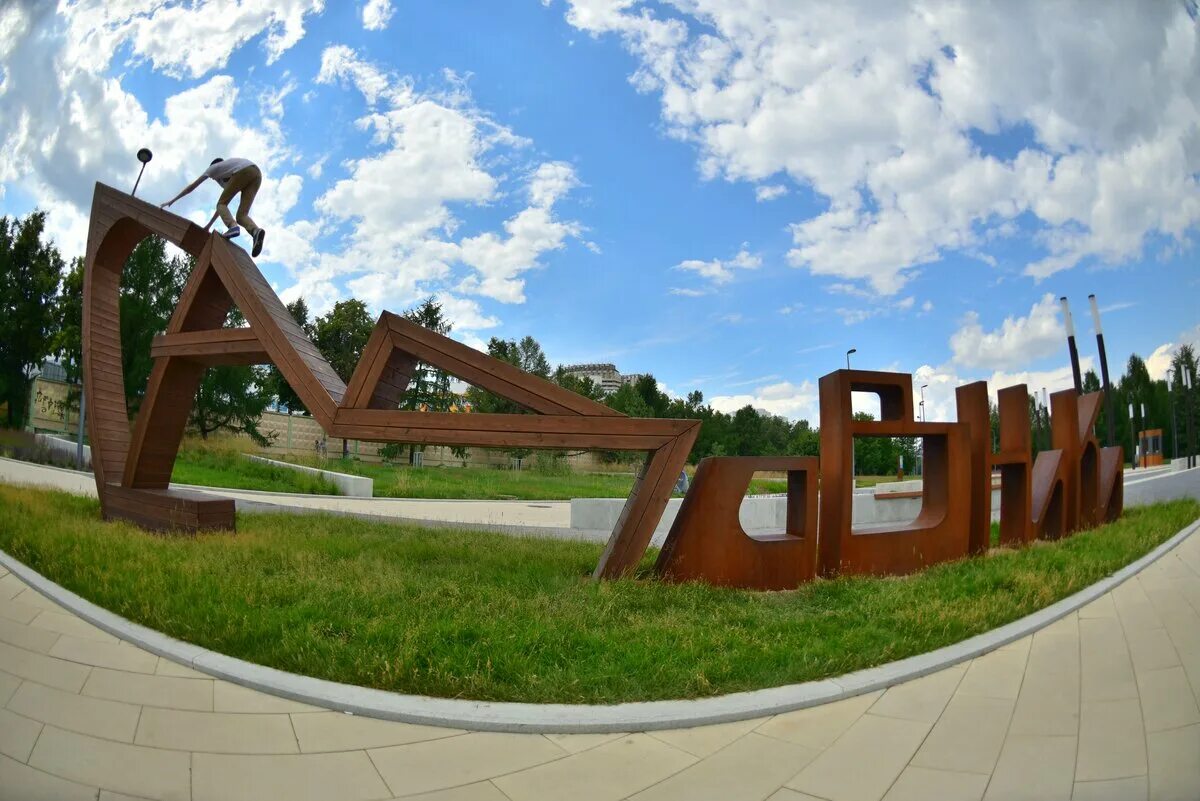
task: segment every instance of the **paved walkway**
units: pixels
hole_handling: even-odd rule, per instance
[[[1009,799],[1200,799],[1200,535],[1194,535],[1135,578],[1054,625],[981,658],[880,692],[770,718],[678,731],[605,735],[524,735],[479,733],[366,719],[314,708],[215,680],[117,640],[55,605],[0,567],[0,799],[281,799],[471,801],[678,799],[801,801]]]

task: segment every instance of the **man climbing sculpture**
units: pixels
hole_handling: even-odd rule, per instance
[[[258,166],[245,158],[215,158],[204,173],[170,200],[160,205],[166,208],[195,189],[207,179],[211,178],[223,187],[213,215],[204,227],[206,231],[220,215],[227,229],[223,234],[228,240],[238,236],[243,225],[251,235],[253,240],[252,256],[257,257],[262,250],[265,231],[250,218],[249,212],[262,182],[262,173]],[[240,192],[236,218],[230,212],[228,204]]]

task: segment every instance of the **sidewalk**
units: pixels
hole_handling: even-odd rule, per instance
[[[471,732],[366,719],[298,704],[207,677],[122,642],[59,608],[0,567],[0,799],[264,799],[387,799],[401,796],[422,801],[532,801],[536,799],[768,799],[772,801],[946,799],[1194,799],[1200,796],[1200,536],[1194,535],[1150,567],[1090,605],[1029,637],[972,661],[880,692],[764,719],[685,730],[605,735],[526,735]]]

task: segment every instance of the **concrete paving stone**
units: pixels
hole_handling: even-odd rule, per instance
[[[32,766],[71,781],[125,793],[173,801],[177,799],[184,801],[190,798],[189,754],[124,744],[70,732],[46,725],[28,762]]]
[[[1084,701],[1081,710],[1079,745],[1075,776],[1076,781],[1089,781],[1122,778],[1146,774],[1146,743],[1140,704],[1136,698],[1113,701]]]
[[[159,657],[154,672],[157,675],[185,678],[208,679],[213,677],[164,657]]]
[[[1119,619],[1126,629],[1137,630],[1144,630],[1162,627],[1162,623],[1148,597],[1138,581],[1134,579],[1123,583],[1117,586],[1112,593]]]
[[[1151,801],[1193,801],[1200,796],[1200,725],[1166,731],[1150,733],[1147,737],[1149,760],[1149,785]]]
[[[786,783],[787,787],[837,801],[877,801],[885,794],[916,752],[932,725],[924,722],[879,716],[872,713],[861,717],[834,743],[798,774]]]
[[[1030,669],[1027,673],[1017,700],[1010,726],[1010,733],[1026,735],[1051,735],[1076,736],[1078,732],[1080,704],[1080,678],[1078,674],[1041,672]]]
[[[42,728],[42,724],[37,721],[27,718],[7,709],[0,709],[0,753],[23,762],[27,761]]]
[[[6,574],[0,578],[0,600],[9,600],[14,598],[29,588],[27,585],[13,574]]]
[[[1025,636],[997,649],[995,653],[1017,653],[1025,655],[1027,657],[1030,651],[1032,642],[1032,636]]]
[[[116,637],[74,615],[56,611],[38,610],[37,616],[31,624],[32,626],[83,639],[115,643],[120,641]]]
[[[984,797],[985,801],[1065,801],[1070,798],[1073,789],[1077,738],[1052,736],[1024,736],[1011,734],[1006,739],[998,762]]]
[[[93,801],[97,798],[98,788],[88,786],[65,780],[4,756],[0,754],[0,797],[6,801]]]
[[[1132,665],[1122,627],[1117,621],[1102,619],[1088,619],[1080,621],[1080,650],[1081,654],[1082,700],[1090,701],[1137,699],[1137,688]]]
[[[904,770],[885,796],[884,801],[980,801],[987,787],[988,776],[962,773],[911,766]]]
[[[1126,632],[1126,639],[1136,675],[1148,671],[1155,671],[1180,665],[1178,655],[1166,628],[1144,630],[1131,630]]]
[[[912,765],[941,770],[990,774],[996,765],[1009,725],[1015,702],[1007,699],[956,695],[952,699],[912,760]]]
[[[1079,782],[1075,783],[1072,801],[1148,801],[1148,785],[1146,775],[1128,778],[1103,781]]]
[[[1111,593],[1106,593],[1099,597],[1078,610],[1078,614],[1081,619],[1088,618],[1117,618],[1116,608]]]
[[[242,713],[279,713],[283,714],[309,712],[328,711],[322,708],[271,695],[252,689],[218,679],[214,681],[214,710],[219,712]]]
[[[0,618],[5,618],[23,624],[28,624],[44,611],[38,607],[20,602],[16,600],[0,600]]]
[[[1191,685],[1196,700],[1200,703],[1200,650],[1194,651],[1184,651],[1180,652],[1180,657],[1182,665]]]
[[[78,693],[88,676],[91,669],[85,666],[47,656],[0,642],[0,670],[15,676]]]
[[[758,733],[784,740],[818,750],[822,750],[834,742],[878,700],[884,691],[877,691],[834,702],[778,715],[768,720],[757,728]]]
[[[0,671],[0,706],[4,706],[22,683],[22,679],[2,671]]]
[[[1152,732],[1200,723],[1200,709],[1183,666],[1169,668],[1138,674],[1138,683],[1143,719],[1147,731]]]
[[[552,733],[543,735],[549,740],[567,752],[572,754],[579,753],[629,735],[629,732],[619,733],[577,734],[558,734]]]
[[[709,756],[748,734],[764,722],[761,718],[707,726],[647,732],[652,736],[674,747],[701,758]]]
[[[874,715],[933,723],[939,717],[966,671],[966,666],[958,665],[923,677],[888,688],[870,708],[869,712]]]
[[[1045,629],[1034,634],[1026,668],[1026,674],[1042,673],[1069,674],[1078,678],[1080,670],[1080,637],[1076,634],[1048,634]]]
[[[185,751],[248,754],[293,754],[299,751],[290,721],[286,715],[274,714],[240,714],[188,711],[147,707],[142,712],[134,740],[139,745]]]
[[[21,603],[37,607],[43,610],[55,611],[60,613],[64,612],[64,608],[38,591],[27,587],[13,599]]]
[[[1027,653],[995,651],[971,661],[966,672],[956,690],[956,694],[1008,699],[1016,699],[1019,692],[1027,661]]]
[[[1079,636],[1079,617],[1077,611],[1063,616],[1035,634],[1035,638],[1039,633],[1049,637],[1064,635]]]
[[[632,796],[630,801],[731,801],[735,799],[761,799],[777,789],[815,758],[819,752],[815,750],[751,732],[713,755]]]
[[[368,750],[371,759],[395,795],[408,795],[475,783],[563,758],[567,752],[540,735],[475,732],[457,737]],[[640,736],[665,750],[669,747],[645,736]]]
[[[769,797],[766,801],[828,801],[824,799],[784,787],[777,791]]]
[[[124,646],[118,642],[103,642],[66,635],[54,635],[60,637],[49,650],[50,655],[82,664],[136,673],[153,674],[158,660],[157,656],[141,649]]]
[[[0,617],[0,641],[21,648],[42,653],[48,653],[60,636],[59,634],[16,622],[7,618]]]
[[[24,682],[8,704],[8,708],[29,718],[82,734],[132,743],[141,710],[139,706],[94,698],[64,691],[31,682]]]
[[[1162,616],[1166,630],[1177,652],[1187,650],[1200,651],[1200,614],[1195,613],[1190,608],[1186,610],[1176,611],[1166,613]]]
[[[142,797],[137,797],[105,790],[101,790],[99,796],[98,801],[153,801]]]
[[[444,727],[428,726],[389,721],[330,711],[291,714],[291,722],[302,753],[344,751],[399,745],[462,735],[465,731]]]
[[[82,694],[102,698],[147,706],[200,711],[213,711],[213,680],[187,679],[128,672],[94,667],[82,689]]]
[[[549,798],[570,799],[574,801],[617,801],[658,783],[695,763],[696,758],[644,734],[634,734],[602,746],[558,760],[494,778],[493,783],[513,801],[538,801]]]
[[[261,756],[199,753],[192,756],[192,801],[259,801],[263,799],[286,799],[290,801],[358,801],[368,799],[387,799],[392,795],[363,751],[345,753]]]
[[[510,801],[492,782],[480,782],[475,784],[411,796],[403,796],[403,801]]]

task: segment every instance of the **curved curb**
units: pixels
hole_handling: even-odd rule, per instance
[[[995,629],[935,651],[829,679],[701,699],[625,703],[613,705],[540,704],[472,701],[400,694],[297,675],[222,655],[169,637],[114,614],[57,585],[0,550],[0,564],[41,593],[101,629],[153,653],[218,678],[273,695],[352,714],[411,723],[483,731],[538,733],[609,733],[683,728],[764,717],[835,701],[914,679],[981,655],[1033,633],[1107,593],[1176,547],[1200,528],[1199,518],[1150,552],[1106,578],[1039,611]]]

